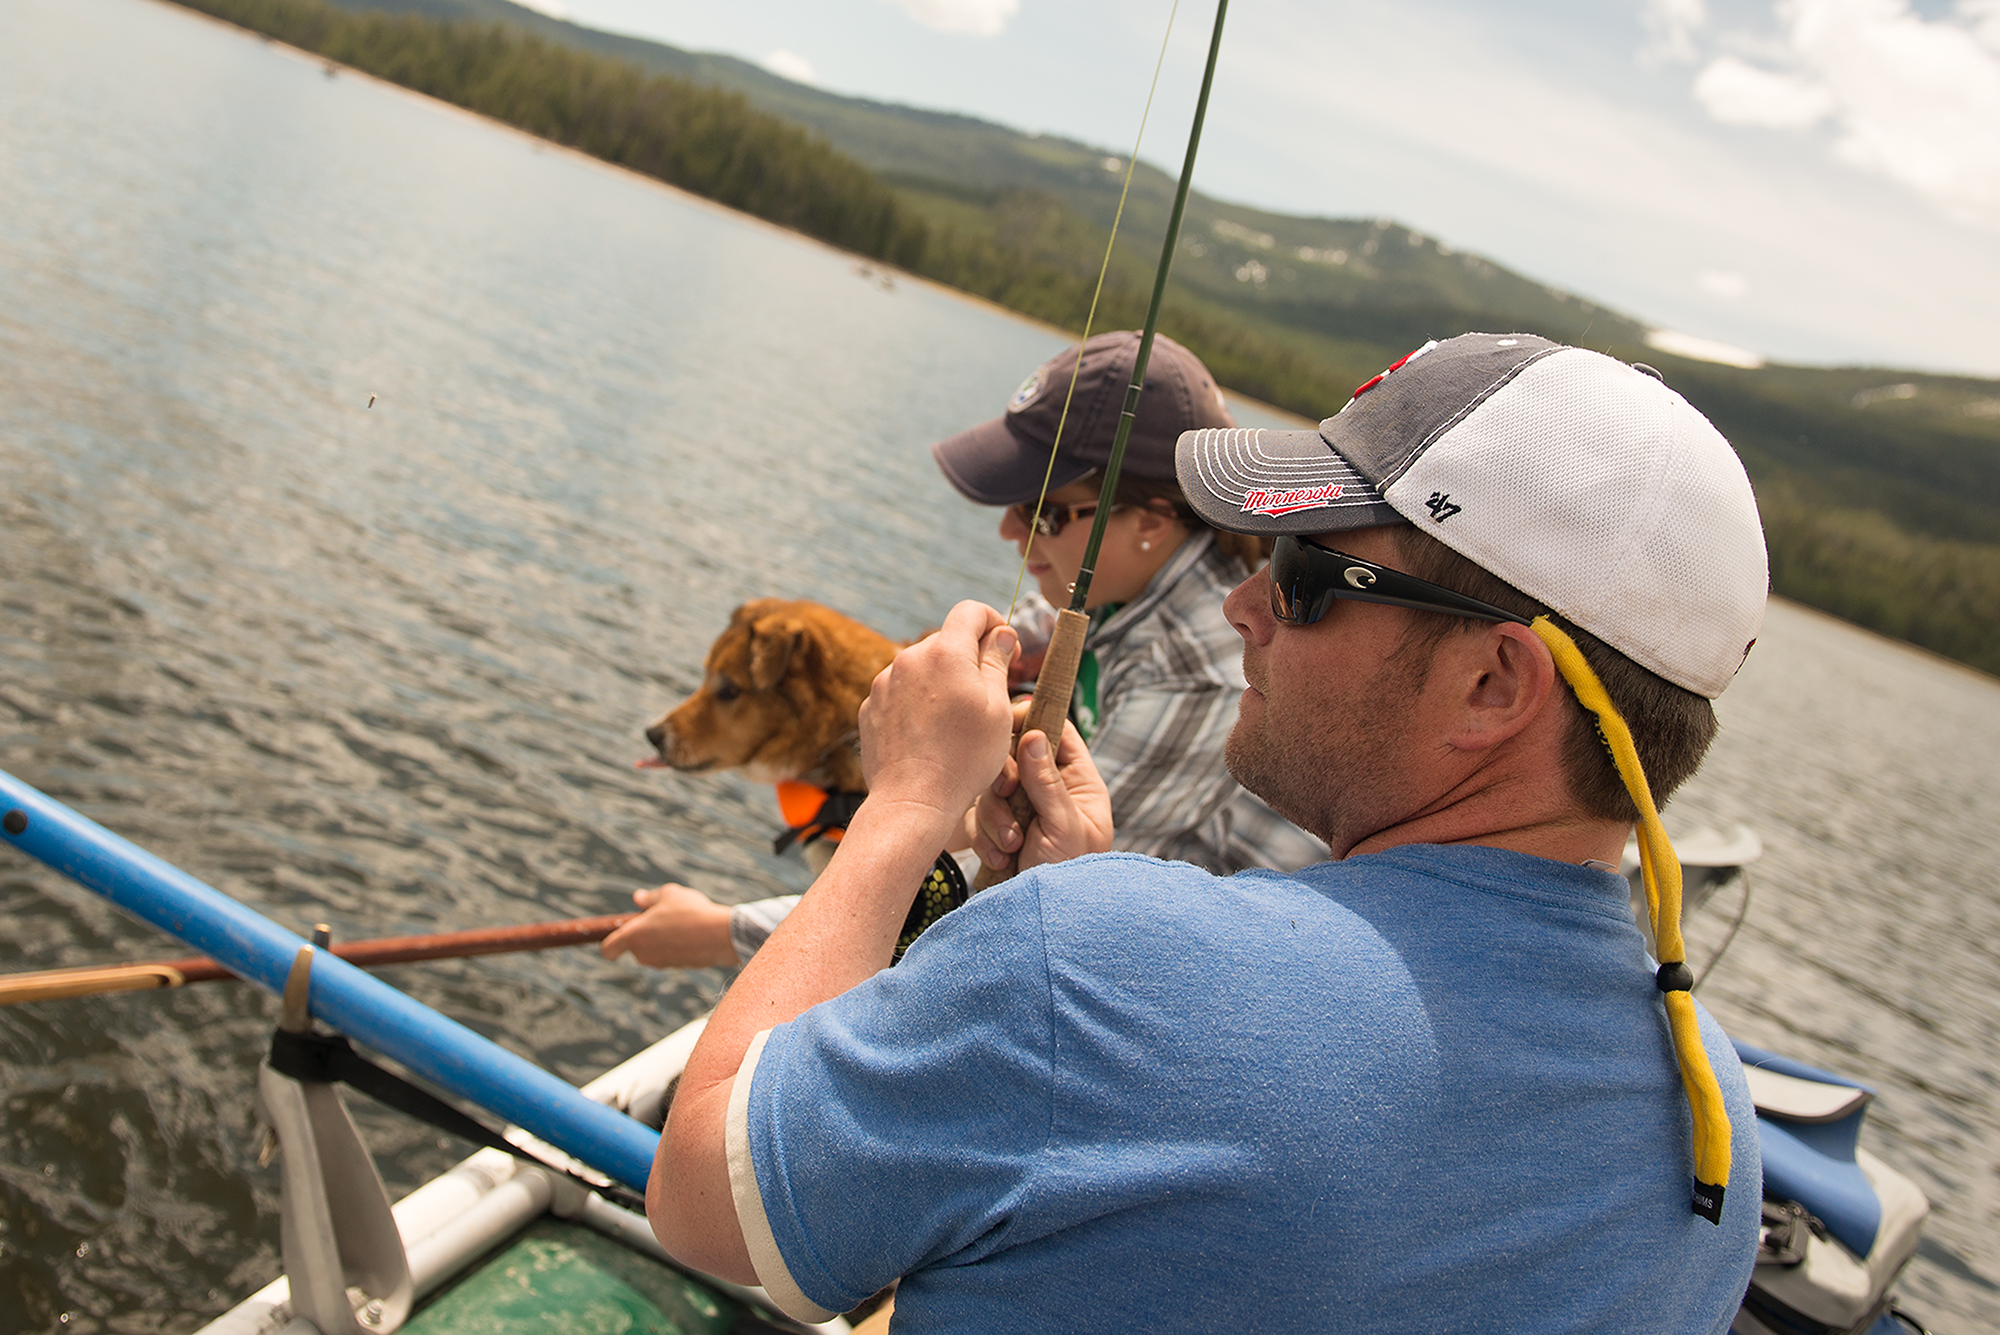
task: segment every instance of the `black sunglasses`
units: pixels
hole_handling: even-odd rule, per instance
[[[1288,535],[1277,538],[1269,563],[1272,616],[1284,623],[1304,626],[1318,622],[1338,598],[1384,604],[1472,618],[1527,625],[1528,619],[1434,583],[1326,547],[1308,540]]]
[[[1100,507],[1097,501],[1072,504],[1046,501],[1038,515],[1033,502],[1023,502],[1007,507],[1022,526],[1044,536],[1053,538],[1061,533],[1071,522],[1091,518]],[[1127,507],[1113,504],[1112,513]]]

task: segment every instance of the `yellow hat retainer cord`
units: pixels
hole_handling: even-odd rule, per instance
[[[1594,717],[1639,816],[1637,839],[1648,908],[1661,963],[1655,982],[1662,994],[1683,1083],[1692,1114],[1692,1140],[1695,1174],[1693,1212],[1718,1225],[1731,1165],[1731,1127],[1721,1091],[1702,1042],[1681,929],[1682,877],[1679,861],[1664,830],[1628,727],[1573,639],[1543,615],[1530,626],[1549,648],[1557,667],[1579,701]]]

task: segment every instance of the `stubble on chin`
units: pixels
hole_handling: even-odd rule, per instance
[[[1225,767],[1240,786],[1265,801],[1284,818],[1318,836],[1316,804],[1306,800],[1318,777],[1301,755],[1286,755],[1284,746],[1272,736],[1267,714],[1253,722],[1240,714],[1224,744]]]
[[[1225,766],[1241,786],[1265,800],[1276,812],[1329,845],[1336,857],[1399,818],[1410,801],[1403,754],[1414,742],[1403,726],[1405,715],[1414,707],[1428,677],[1432,658],[1399,650],[1381,664],[1366,687],[1355,695],[1344,712],[1331,703],[1328,715],[1306,719],[1273,717],[1269,698],[1259,694],[1250,715],[1241,711],[1224,747]]]

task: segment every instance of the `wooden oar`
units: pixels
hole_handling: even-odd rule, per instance
[[[374,939],[330,946],[331,953],[359,967],[370,967],[407,962],[540,950],[599,941],[637,915],[630,913],[523,925]],[[186,984],[238,978],[236,974],[211,959],[197,956],[178,960],[62,969],[0,975],[0,1005],[123,991],[177,987]]]

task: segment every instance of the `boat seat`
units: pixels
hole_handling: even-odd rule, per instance
[[[1841,1077],[1739,1042],[1735,1045],[1757,1109],[1765,1198],[1798,1201],[1857,1257],[1866,1258],[1874,1247],[1884,1217],[1879,1197],[1856,1159],[1856,1141],[1873,1091]]]

